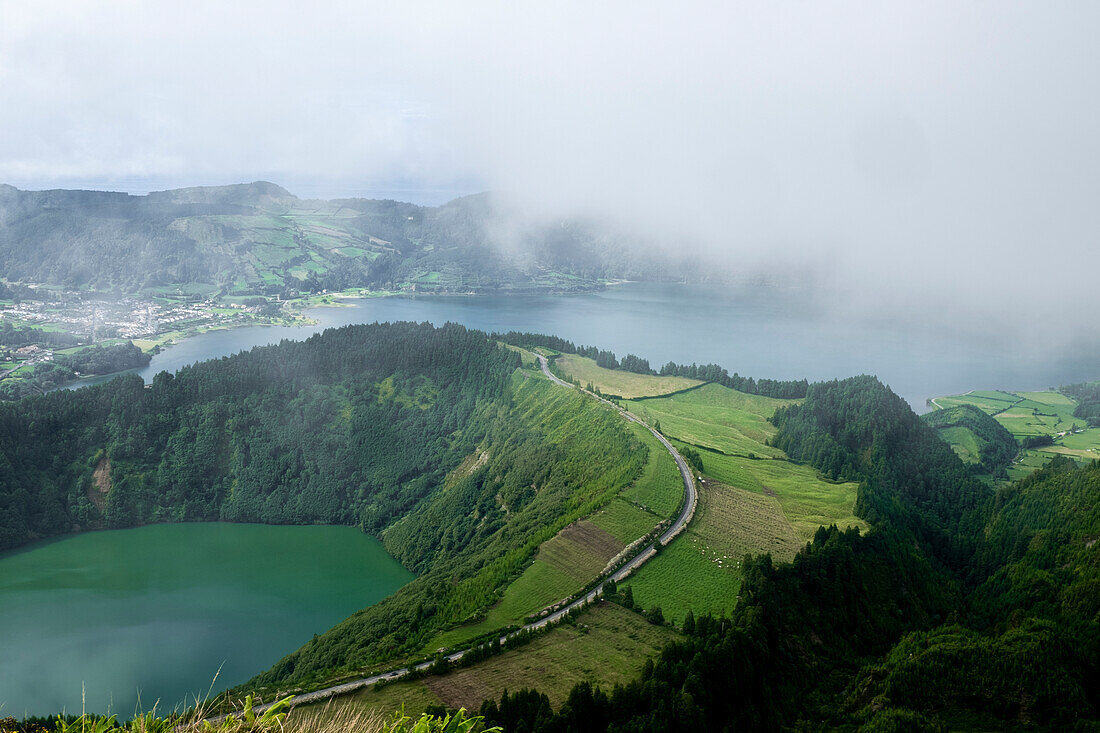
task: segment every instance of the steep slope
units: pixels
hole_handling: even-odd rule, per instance
[[[1100,427],[1100,382],[1090,382],[1080,384],[1061,387],[1059,391],[1074,400],[1078,403],[1073,415],[1086,421],[1091,427]]]
[[[863,720],[873,717],[875,709],[896,708],[900,717],[942,721],[952,729],[1065,729],[1096,724],[1100,671],[1100,556],[1095,542],[1100,535],[1100,464],[1079,468],[1067,457],[1055,457],[1048,466],[999,492],[982,534],[988,539],[974,560],[972,571],[980,582],[967,599],[967,625],[954,624],[906,636],[880,663],[867,668],[853,685],[847,703]]]
[[[897,397],[870,376],[812,385],[803,403],[779,411],[774,444],[826,471],[860,482],[857,512],[873,525],[869,534],[822,528],[790,564],[775,565],[770,557],[746,558],[740,601],[729,618],[693,617],[683,624],[687,639],[671,644],[637,680],[608,692],[580,684],[556,714],[529,702],[539,697],[524,690],[482,706],[489,722],[503,723],[508,731],[615,730],[1023,730],[1090,730],[1100,724],[1100,621],[1097,538],[1100,533],[1100,463],[1080,469],[1062,457],[1030,478],[995,492],[974,479],[952,450]]]
[[[14,547],[40,537],[103,526],[122,527],[155,522],[221,520],[275,523],[331,523],[356,525],[381,537],[389,552],[420,576],[396,595],[355,616],[281,662],[261,682],[297,683],[419,651],[441,627],[478,619],[528,565],[541,544],[578,519],[590,515],[633,481],[647,461],[647,449],[620,419],[574,391],[557,388],[533,371],[520,369],[520,356],[480,333],[452,324],[442,328],[408,323],[334,328],[301,342],[286,342],[157,376],[148,389],[134,376],[78,391],[53,393],[0,407],[0,548]]]

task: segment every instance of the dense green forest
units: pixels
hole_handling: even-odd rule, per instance
[[[683,277],[686,271],[657,254],[626,256],[626,245],[590,222],[568,221],[515,228],[523,233],[504,241],[497,234],[508,215],[486,194],[461,198],[439,207],[424,207],[387,200],[347,199],[332,201],[303,201],[274,183],[258,183],[163,191],[141,196],[98,191],[24,191],[0,184],[0,270],[8,281],[41,283],[73,289],[131,293],[185,285],[188,292],[277,294],[290,290],[311,292],[359,287],[448,292],[483,292],[507,290],[568,291],[599,288],[604,278],[658,279]]]
[[[935,410],[922,416],[925,422],[946,437],[950,429],[960,429],[967,432],[970,440],[977,449],[975,468],[979,472],[993,475],[996,478],[1007,478],[1006,468],[1016,456],[1020,447],[1011,433],[1002,425],[985,412],[973,405],[964,404],[940,410]]]
[[[823,527],[791,563],[776,566],[768,556],[745,559],[740,600],[731,618],[689,618],[683,627],[688,639],[670,644],[638,680],[606,691],[580,683],[556,714],[538,692],[524,689],[483,704],[482,713],[509,731],[808,730],[829,729],[887,731],[992,730],[1095,730],[1100,724],[1100,622],[1100,463],[1080,469],[1061,457],[1028,478],[994,492],[976,479],[947,445],[893,393],[870,376],[810,386],[805,402],[778,412],[775,445],[833,476],[861,481],[856,512],[874,527],[868,534]]]
[[[459,326],[403,323],[335,328],[301,342],[289,341],[158,375],[148,387],[135,375],[76,391],[61,391],[0,405],[0,550],[69,531],[160,522],[219,520],[293,524],[318,522],[357,525],[381,538],[389,552],[420,576],[399,593],[315,639],[260,678],[258,684],[296,682],[418,651],[437,627],[477,618],[527,565],[541,542],[606,502],[641,471],[647,451],[616,416],[575,392],[557,388],[531,371],[520,370],[520,357],[482,334]]]
[[[1059,391],[1078,402],[1078,405],[1074,412],[1074,416],[1084,419],[1093,427],[1100,427],[1100,381],[1061,387]]]
[[[0,548],[78,528],[131,526],[148,522],[223,519],[300,523],[319,521],[347,523],[399,514],[415,499],[408,484],[419,477],[423,484],[452,447],[450,436],[471,417],[480,396],[504,395],[517,357],[459,328],[440,330],[408,325],[344,328],[300,342],[286,342],[157,376],[148,390],[137,376],[125,376],[102,385],[0,405],[0,451],[5,469],[0,476],[5,511],[0,516]],[[100,509],[93,502],[92,472],[103,459],[110,460],[110,487]],[[379,382],[393,376],[389,399],[381,399]],[[402,438],[425,449],[414,454],[399,447]],[[455,446],[460,457],[473,448],[468,441]]]

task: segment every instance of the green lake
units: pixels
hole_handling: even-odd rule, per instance
[[[127,530],[95,532],[40,543],[0,556],[0,717],[81,711],[83,694],[87,711],[118,713],[125,720],[138,707],[163,711],[207,692],[212,682],[215,691],[241,683],[356,611],[388,596],[413,578],[374,538],[347,527],[199,523],[160,525]]]

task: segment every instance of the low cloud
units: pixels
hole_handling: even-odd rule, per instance
[[[700,257],[737,276],[817,288],[837,314],[921,320],[979,331],[1028,329],[1061,344],[1099,336],[1100,208],[1100,103],[1093,88],[1100,75],[1100,7],[1092,3],[728,3],[550,3],[321,3],[306,11],[300,3],[112,3],[5,5],[0,41],[0,180],[26,187],[73,185],[137,189],[270,178],[305,196],[337,196],[405,188],[447,193],[488,189],[531,217],[598,217],[670,252]]]

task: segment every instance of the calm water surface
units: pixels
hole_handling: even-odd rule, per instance
[[[667,361],[717,363],[741,375],[782,379],[828,379],[866,373],[876,374],[921,412],[928,397],[985,388],[1038,389],[1100,377],[1100,347],[1072,356],[1053,354],[1008,340],[977,340],[970,336],[904,326],[886,327],[818,317],[811,306],[766,287],[719,290],[680,285],[634,284],[611,287],[604,292],[569,296],[396,297],[346,301],[352,306],[317,308],[308,312],[319,324],[305,328],[257,327],[205,333],[164,350],[140,374],[149,382],[155,373],[288,338],[299,339],[330,326],[397,320],[428,321],[438,325],[450,321],[486,331],[518,330],[554,334],[582,344],[641,355],[657,367]]]
[[[195,523],[89,533],[41,543],[0,557],[0,716],[80,711],[83,684],[89,711],[118,712],[123,720],[132,714],[139,700],[146,711],[160,700],[159,711],[206,692],[221,667],[214,692],[245,681],[354,612],[389,595],[413,578],[375,539],[349,527],[279,527],[245,524]]]

